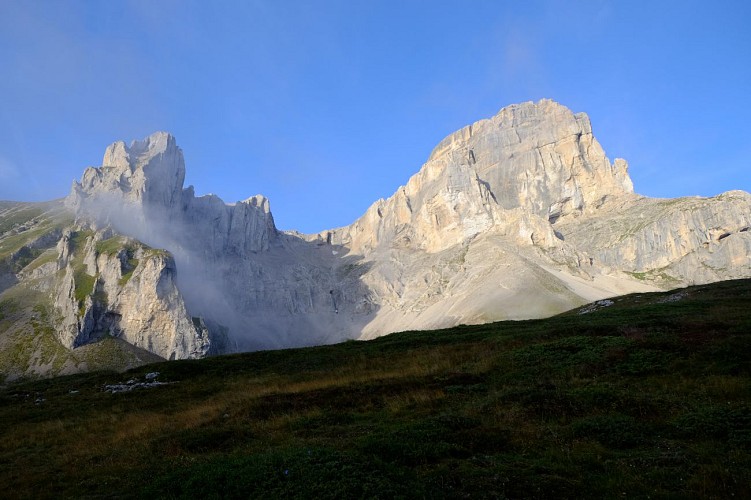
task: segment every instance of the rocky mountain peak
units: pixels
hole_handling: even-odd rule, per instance
[[[166,132],[157,132],[140,141],[133,141],[129,147],[122,141],[117,141],[106,148],[101,167],[86,169],[80,182],[74,182],[66,204],[78,210],[85,204],[94,203],[99,199],[107,198],[108,203],[118,198],[127,203],[141,205],[148,209],[155,205],[158,209],[175,207],[180,203],[185,175],[185,166],[182,151],[177,145],[174,137]]]
[[[595,207],[606,197],[619,196],[633,192],[633,185],[628,175],[626,161],[620,159],[611,164],[599,143],[594,137],[589,117],[584,113],[574,113],[566,107],[549,99],[506,106],[490,119],[481,120],[446,137],[432,152],[426,166],[434,162],[467,163],[486,183],[504,209],[522,207],[544,217],[556,218],[571,213],[579,213]]]
[[[196,197],[193,186],[183,189],[185,170],[183,154],[172,135],[166,132],[155,132],[144,139],[131,142],[130,147],[123,141],[115,142],[106,148],[101,167],[91,167],[86,169],[80,182],[74,182],[65,204],[74,209],[78,217],[94,223],[95,227],[112,226],[118,231],[154,246],[182,252],[178,259],[189,259],[188,254],[198,253],[217,258],[224,254],[264,251],[276,240],[276,230],[268,199],[260,194],[235,204],[226,204],[221,198],[212,194]]]
[[[593,213],[606,203],[632,195],[633,187],[625,160],[610,161],[593,135],[589,119],[585,113],[575,113],[550,99],[506,106],[494,117],[476,122],[449,135],[438,144],[420,170],[388,200],[379,200],[353,225],[335,231],[332,237],[364,253],[397,240],[430,251],[438,251],[492,229],[503,232],[517,226],[516,221],[521,214],[536,227],[537,236],[542,238],[542,232],[553,234],[551,226],[559,220]]]
[[[242,203],[251,207],[255,207],[259,208],[266,214],[270,214],[270,204],[269,199],[259,193],[241,202]]]
[[[129,146],[123,141],[117,141],[106,148],[101,166],[118,168],[127,167],[132,171],[148,163],[153,158],[160,155],[178,157],[182,160],[182,153],[173,136],[167,132],[159,131],[154,133],[142,140],[133,140]],[[184,170],[184,161],[180,161],[180,164]]]

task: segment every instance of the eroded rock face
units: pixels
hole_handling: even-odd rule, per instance
[[[66,203],[80,217],[95,223],[99,227],[112,226],[117,230],[140,240],[152,242],[161,248],[172,242],[187,248],[201,247],[203,253],[219,255],[229,253],[242,254],[267,250],[277,234],[267,198],[258,195],[229,206],[212,194],[196,198],[192,186],[183,189],[185,169],[182,151],[176,144],[174,137],[165,132],[156,132],[142,141],[133,141],[129,147],[122,141],[114,143],[106,149],[101,167],[86,169],[80,182],[74,182]]]
[[[631,193],[634,187],[628,175],[626,160],[617,160],[611,164],[593,135],[589,119],[585,113],[575,114],[565,107],[550,100],[543,100],[536,103],[525,103],[504,108],[493,118],[480,121],[447,137],[433,150],[428,162],[467,163],[488,186],[500,206],[506,209],[520,207],[541,217],[552,218],[593,210],[608,197]]]
[[[208,330],[198,319],[192,319],[188,314],[175,280],[176,270],[173,258],[165,251],[146,248],[137,241],[115,236],[105,231],[94,232],[82,229],[78,231],[66,231],[58,244],[58,268],[62,275],[54,292],[54,304],[60,314],[57,330],[58,337],[65,346],[72,349],[95,341],[105,335],[118,337],[135,346],[140,347],[167,359],[203,358],[211,348]]]
[[[229,205],[214,195],[196,197],[192,186],[183,190],[184,167],[182,154],[170,135],[158,133],[129,147],[117,142],[106,150],[102,167],[87,169],[81,182],[75,184],[66,202],[75,212],[80,225],[97,230],[109,228],[157,248],[166,249],[173,255],[179,270],[175,279],[184,297],[189,317],[203,317],[216,346],[223,345],[225,351],[330,343],[353,337],[366,319],[369,308],[362,305],[363,286],[356,278],[339,281],[338,267],[348,265],[353,258],[329,249],[323,249],[297,236],[282,234],[276,230],[267,199],[260,195]],[[68,308],[69,331],[82,321],[71,315],[72,308]],[[338,319],[331,322],[331,313]]]
[[[175,255],[140,253],[130,280],[122,283],[128,259],[86,250],[81,262],[91,276],[97,276],[95,291],[81,304],[75,301],[75,269],[70,252],[61,241],[59,267],[65,270],[58,289],[59,308],[67,318],[68,345],[89,341],[116,321],[118,336],[168,357],[199,356],[208,351],[207,336],[223,335],[223,351],[319,344],[354,338],[369,338],[399,330],[444,327],[459,324],[547,316],[614,295],[751,275],[751,194],[736,191],[708,199],[655,200],[634,194],[625,159],[610,162],[594,136],[588,117],[548,100],[510,106],[443,139],[416,175],[386,200],[378,200],[354,224],[313,235],[276,231],[267,199],[259,195],[230,206],[214,195],[196,197],[192,187],[182,189],[185,172],[182,153],[171,136],[161,132],[127,146],[120,141],[107,148],[101,168],[87,169],[80,183],[75,183],[66,203],[75,210],[79,224],[102,232],[108,228]],[[99,308],[96,293],[105,294],[107,307]],[[144,285],[130,284],[142,275]],[[86,314],[73,314],[82,306]]]
[[[86,168],[80,183],[75,182],[66,203],[75,208],[79,208],[98,195],[118,196],[127,202],[142,204],[148,208],[150,205],[176,207],[181,201],[185,171],[183,155],[174,138],[166,132],[156,132],[142,141],[133,141],[130,146],[119,140],[107,148],[100,168]]]
[[[432,252],[450,247],[489,230],[509,231],[508,226],[516,223],[520,213],[529,220],[535,216],[550,222],[594,212],[609,200],[626,197],[634,191],[625,160],[618,159],[611,164],[593,135],[588,117],[584,113],[576,114],[551,100],[505,107],[493,118],[479,121],[449,136],[439,143],[419,172],[387,200],[380,200],[370,207],[364,216],[350,226],[333,231],[327,238],[350,247],[356,252],[366,254],[380,245],[390,246],[395,242]],[[553,232],[535,222],[538,231]]]
[[[561,224],[557,227],[569,242],[607,266],[647,278],[652,278],[670,284],[698,284],[721,280],[751,276],[751,194],[741,191],[731,191],[712,198],[693,197],[673,199],[655,199],[643,197],[614,205],[579,221]]]

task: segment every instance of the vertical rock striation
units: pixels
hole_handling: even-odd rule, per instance
[[[491,229],[507,229],[510,222],[515,226],[520,217],[543,233],[553,233],[540,219],[553,223],[562,218],[576,217],[593,212],[610,200],[632,196],[633,189],[625,160],[618,159],[611,164],[593,135],[588,117],[582,113],[576,114],[550,99],[506,107],[493,118],[479,121],[450,135],[437,145],[420,171],[387,200],[379,200],[353,225],[331,232],[333,240],[365,254],[382,244],[390,245],[395,241],[433,252],[450,247]]]
[[[79,216],[93,221],[100,226],[111,225],[119,231],[145,241],[172,242],[191,248],[209,246],[209,252],[215,254],[231,253],[242,254],[267,250],[276,237],[276,230],[267,199],[260,194],[233,205],[227,205],[214,195],[195,198],[193,186],[183,189],[185,168],[182,150],[176,144],[174,137],[165,132],[156,132],[142,141],[133,141],[130,147],[120,140],[106,148],[101,167],[86,169],[80,182],[74,182],[66,203]]]
[[[93,342],[106,335],[117,337],[167,359],[179,359],[203,357],[209,352],[210,344],[207,328],[189,317],[175,280],[176,272],[174,260],[167,252],[147,248],[138,242],[117,236],[106,238],[106,231],[93,232],[88,230],[71,231],[67,230],[58,244],[58,269],[62,275],[54,292],[54,304],[61,314],[57,330],[58,337],[67,348],[74,348]]]

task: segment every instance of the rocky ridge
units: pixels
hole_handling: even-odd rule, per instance
[[[86,169],[80,182],[74,182],[65,204],[75,213],[75,226],[61,235],[55,264],[34,270],[37,278],[57,273],[50,286],[61,318],[55,330],[63,344],[71,348],[111,335],[166,358],[201,357],[208,353],[329,343],[351,338],[370,338],[399,330],[435,328],[460,324],[546,316],[619,294],[751,276],[751,195],[740,190],[709,198],[652,199],[635,194],[625,159],[609,160],[593,134],[589,118],[550,100],[508,106],[491,119],[481,120],[448,136],[436,146],[421,169],[390,198],[377,201],[352,225],[311,235],[276,230],[267,198],[259,195],[231,205],[212,195],[196,197],[192,186],[184,188],[184,157],[173,136],[161,131],[130,145],[118,141],[106,149],[101,167]]]
[[[166,359],[179,359],[203,357],[208,353],[210,345],[208,330],[200,319],[188,316],[182,297],[175,283],[176,269],[174,260],[168,252],[148,248],[138,242],[103,231],[66,230],[57,246],[58,255],[57,268],[62,275],[54,292],[54,305],[61,314],[61,320],[57,327],[58,337],[64,346],[71,349],[94,342],[104,335],[114,336]]]

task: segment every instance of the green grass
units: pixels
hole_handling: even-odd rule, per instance
[[[0,322],[0,371],[0,379],[25,373],[34,373],[39,366],[50,365],[52,374],[58,372],[69,352],[60,344],[55,335],[49,315],[52,306],[48,298],[41,292],[15,287],[10,298],[4,293],[5,300],[0,301],[0,313],[6,321]],[[17,325],[23,321],[25,328],[12,328],[13,324]],[[31,303],[36,305],[29,307]]]
[[[216,498],[621,498],[749,498],[751,486],[751,280],[742,280],[689,288],[681,301],[660,303],[669,293],[637,294],[617,299],[614,305],[589,314],[567,313],[550,319],[458,327],[440,331],[399,333],[368,342],[347,342],[332,346],[252,353],[148,365],[124,374],[94,373],[10,385],[0,391],[0,478],[9,496],[25,498],[65,497]],[[105,393],[102,386],[143,376],[157,370],[166,386],[120,394]]]
[[[126,247],[125,238],[120,236],[116,236],[105,240],[97,241],[95,248],[97,254],[115,255],[122,249]]]
[[[71,253],[76,254],[82,252],[89,238],[94,237],[94,232],[90,230],[80,230],[71,233]]]
[[[21,208],[19,205],[19,209],[9,215],[4,215],[0,221],[0,236],[14,228],[24,224],[39,216],[43,213],[42,209],[34,206]],[[18,204],[22,206],[26,204]]]
[[[0,260],[4,260],[36,239],[48,233],[59,229],[72,222],[70,215],[66,213],[58,202],[49,203],[9,203],[4,206],[0,206],[0,211],[15,209],[13,213],[3,213],[0,223]],[[26,229],[16,234],[11,229],[21,229],[22,225]]]
[[[85,301],[87,297],[93,294],[96,281],[96,277],[86,273],[85,267],[81,266],[74,269],[74,296],[79,305],[79,315],[83,315],[83,310],[85,306]]]
[[[38,257],[32,261],[25,267],[29,270],[33,270],[38,268],[44,265],[52,262],[56,262],[58,257],[57,253],[55,249],[49,249],[41,253],[40,253]]]
[[[75,299],[80,302],[83,302],[87,297],[93,293],[96,280],[96,278],[86,273],[84,268],[79,268],[74,271],[75,291]]]
[[[6,237],[0,240],[0,258],[5,258],[9,256],[34,240],[48,232],[52,231],[55,227],[50,223],[48,224],[42,224],[30,230],[11,236]]]
[[[643,281],[658,281],[670,286],[670,285],[674,286],[678,285],[680,281],[663,270],[666,268],[661,268],[663,269],[652,270],[645,272],[632,272],[626,271],[626,274],[630,275],[634,278]]]
[[[18,272],[27,266],[43,253],[44,249],[34,249],[24,246],[16,253],[16,257],[12,267],[13,271]]]

